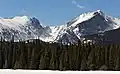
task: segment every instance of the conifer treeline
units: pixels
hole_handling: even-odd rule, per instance
[[[0,44],[0,69],[20,69],[45,70],[82,70],[120,70],[120,45],[118,44],[90,44],[92,43],[83,44],[79,42],[78,44],[65,45],[54,43],[46,43],[36,39],[32,42],[26,42],[28,43],[22,42],[7,42],[1,41]]]

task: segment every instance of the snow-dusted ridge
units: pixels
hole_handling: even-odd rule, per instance
[[[105,13],[100,10],[99,10],[92,12],[84,13],[71,20],[67,23],[60,26],[46,26],[48,27],[42,26],[42,25],[40,21],[36,18],[34,17],[22,16],[18,16],[11,18],[3,19],[5,18],[0,18],[0,36],[7,40],[11,40],[14,35],[15,42],[16,41],[21,40],[25,40],[38,38],[46,42],[51,42],[49,41],[56,42],[75,42],[79,40],[77,39],[84,39],[83,37],[86,35],[97,34],[95,33],[103,32],[111,30],[118,29],[120,26],[120,19],[111,17],[112,16],[107,16]]]
[[[96,11],[94,12],[90,12],[79,15],[75,20],[77,21],[70,26],[74,27],[79,23],[83,23],[81,22],[86,21],[90,19],[95,16],[94,14]],[[98,13],[99,12],[100,14],[100,10],[97,10]]]

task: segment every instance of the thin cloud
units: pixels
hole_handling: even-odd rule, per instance
[[[77,7],[80,8],[85,8],[85,7],[78,4],[77,3]]]
[[[75,0],[72,1],[73,4],[77,4]]]
[[[72,2],[72,4],[75,4],[78,8],[82,9],[86,7],[79,4],[74,0]]]

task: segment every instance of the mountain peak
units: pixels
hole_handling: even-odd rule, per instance
[[[101,11],[101,10],[97,10],[92,13],[95,15],[99,15],[97,14],[104,16],[104,12]]]
[[[77,17],[76,18],[71,20],[72,21],[67,22],[69,23],[68,26],[76,27],[75,26],[79,23],[83,23],[81,22],[86,21],[97,15],[101,15],[104,16],[104,13],[100,10],[95,10],[97,11],[85,13],[81,14]]]
[[[101,10],[95,10],[100,13],[103,11]]]

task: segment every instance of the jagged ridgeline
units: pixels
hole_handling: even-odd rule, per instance
[[[1,39],[0,46],[0,69],[20,69],[37,70],[63,70],[61,71],[70,70],[120,70],[120,45],[118,44],[98,44],[88,43],[84,44],[80,42],[77,43],[79,44],[61,45],[63,44],[53,43],[43,42],[37,39],[36,40],[24,42],[16,42],[10,41],[12,42],[6,42],[2,40]]]

